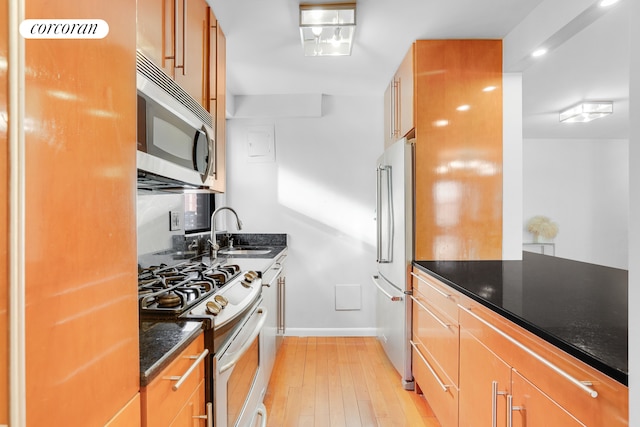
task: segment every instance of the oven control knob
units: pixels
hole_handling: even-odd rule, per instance
[[[215,295],[214,297],[214,301],[218,303],[221,308],[224,309],[228,304],[228,299],[222,295]]]
[[[208,301],[206,304],[206,308],[209,313],[214,315],[215,316],[220,313],[221,308],[219,304],[216,302],[212,301]]]
[[[250,283],[258,277],[257,273],[253,271],[248,271],[250,272],[245,273],[244,278]]]
[[[242,280],[241,283],[245,288],[250,288],[252,287],[251,282],[250,282],[246,280]]]

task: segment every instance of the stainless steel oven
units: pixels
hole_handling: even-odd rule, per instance
[[[252,307],[248,314],[243,318],[242,322],[225,344],[213,357],[214,417],[216,427],[244,427],[257,424],[266,426],[266,411],[262,402],[261,378],[262,372],[260,336],[268,315],[266,308],[262,305],[263,301],[261,297]]]

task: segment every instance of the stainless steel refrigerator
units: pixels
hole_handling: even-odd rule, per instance
[[[377,201],[376,214],[377,236],[377,273],[372,279],[377,289],[376,304],[376,323],[377,335],[388,357],[401,376],[404,388],[411,390],[414,386],[411,365],[411,354],[409,341],[411,337],[411,306],[409,277],[413,255],[413,196],[414,192],[413,179],[414,147],[412,142],[403,138],[387,148],[377,162]]]

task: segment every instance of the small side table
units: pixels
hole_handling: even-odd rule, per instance
[[[543,243],[537,242],[539,243],[533,242],[523,243],[523,249],[530,252],[534,252],[547,255],[555,256],[555,243],[549,243],[545,242]],[[539,250],[535,250],[536,247]]]

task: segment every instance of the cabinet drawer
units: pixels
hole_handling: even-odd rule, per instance
[[[427,401],[437,418],[441,426],[458,426],[458,390],[453,384],[446,384],[446,377],[442,376],[441,372],[414,347],[412,351],[413,361],[413,373],[417,386],[415,391],[423,393]]]
[[[143,427],[151,427],[168,426],[191,397],[205,376],[205,361],[209,359],[206,357],[200,361],[182,383],[176,391],[172,387],[177,383],[176,378],[182,378],[204,352],[204,338],[202,334],[182,352],[147,386],[141,390]],[[199,412],[204,413],[205,409],[199,407]]]
[[[444,372],[457,387],[458,384],[459,337],[459,329],[458,324],[429,303],[426,298],[422,293],[414,291],[412,306],[413,328],[412,333],[414,341],[419,342]]]
[[[429,302],[457,322],[458,316],[458,310],[457,305],[460,299],[460,294],[438,280],[427,274],[414,268],[412,272],[412,286],[414,290],[418,290]]]

